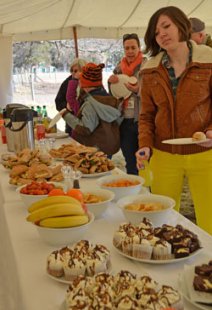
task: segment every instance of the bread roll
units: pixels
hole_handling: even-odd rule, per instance
[[[195,142],[196,141],[202,140],[200,141],[205,140],[206,140],[206,136],[205,133],[201,132],[195,132],[192,137],[192,138]]]

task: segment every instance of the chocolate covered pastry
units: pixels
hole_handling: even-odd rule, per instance
[[[209,261],[209,263],[196,266],[194,270],[196,274],[193,281],[193,286],[195,290],[208,293],[212,293],[212,261]]]

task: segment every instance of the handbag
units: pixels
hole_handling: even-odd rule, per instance
[[[75,138],[78,142],[87,146],[95,146],[100,150],[108,155],[112,155],[118,152],[120,148],[120,139],[119,124],[116,122],[118,121],[108,122],[99,119],[99,124],[92,133],[88,128],[78,125],[76,126],[75,131],[76,135]],[[120,102],[120,101],[115,98],[111,96],[93,96],[94,99],[103,104],[107,104],[115,108],[117,108]],[[78,114],[78,118],[82,117],[81,110]]]

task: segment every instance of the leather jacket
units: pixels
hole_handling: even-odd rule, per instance
[[[195,144],[189,145],[171,145],[163,144],[162,141],[168,139],[192,137],[193,133],[197,131],[203,131],[212,130],[212,49],[203,45],[197,45],[191,40],[192,48],[192,60],[186,68],[181,77],[177,88],[176,97],[174,98],[168,73],[161,63],[164,52],[161,52],[146,63],[141,70],[141,95],[142,107],[139,122],[139,148],[146,147],[154,148],[172,153],[183,154],[191,154],[209,150],[211,148],[205,148]]]

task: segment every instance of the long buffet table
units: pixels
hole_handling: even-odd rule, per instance
[[[64,301],[67,285],[59,283],[48,277],[46,273],[46,257],[56,248],[43,243],[33,225],[25,220],[27,212],[13,186],[9,185],[8,180],[8,172],[1,165],[0,170],[1,175],[0,184],[0,255],[0,310],[60,310],[64,309]],[[202,262],[212,256],[212,237],[177,212],[173,211],[169,224],[175,225],[179,223],[196,233],[201,241],[203,249],[199,254],[183,262],[178,262],[171,264],[145,264],[128,259],[118,254],[112,244],[112,238],[114,230],[118,227],[119,223],[125,221],[121,212],[113,202],[101,218],[95,220],[84,238],[94,243],[101,243],[108,247],[111,251],[112,271],[116,273],[122,269],[131,271],[136,274],[148,274],[154,279],[160,283],[170,285],[178,289],[178,277],[183,271],[184,263],[191,264],[197,264]],[[80,183],[82,187],[96,186],[96,180],[91,178],[87,179],[83,178]],[[185,310],[194,310],[199,309],[185,300]],[[0,145],[0,154],[6,152],[6,145]],[[67,139],[57,141],[58,144],[71,142]]]

